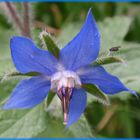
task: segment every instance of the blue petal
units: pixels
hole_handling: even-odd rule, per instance
[[[105,71],[106,70],[102,67],[101,66],[97,67],[92,67],[85,69],[85,73],[84,74],[80,76],[82,81],[82,83],[89,83],[97,85],[104,93],[109,94],[113,94],[123,91],[127,91],[131,93],[136,95],[136,92],[126,87],[117,77],[112,75]]]
[[[80,117],[84,111],[87,103],[87,97],[86,92],[82,89],[74,89],[73,95],[71,100],[70,103],[69,114],[69,118],[67,126],[68,127],[77,121]]]
[[[11,39],[10,43],[12,58],[16,68],[18,68],[16,69],[22,73],[35,72],[37,72],[49,75],[55,72],[55,68],[57,61],[55,57],[50,53],[47,51],[42,50],[36,47],[36,46],[29,38],[23,37],[16,37],[16,36]]]
[[[99,53],[100,45],[100,35],[94,18],[92,14],[91,9],[90,9],[87,16],[86,20],[81,30],[76,37],[61,50],[60,54],[60,58],[61,62],[66,68],[67,69],[75,70],[80,67],[84,66],[91,63],[92,62],[96,59]]]
[[[37,77],[29,79],[22,80],[16,87],[12,93],[11,97],[9,99],[5,105],[4,104],[4,109],[12,109],[23,108],[21,109],[26,108],[31,108],[37,105],[42,102],[47,95],[50,89],[50,82],[48,81],[46,81],[46,79],[40,76],[38,77]]]

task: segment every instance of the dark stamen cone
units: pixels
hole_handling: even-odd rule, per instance
[[[62,122],[66,125],[68,121],[68,115],[69,105],[69,101],[67,101],[67,99],[64,95],[62,98],[62,103],[63,113],[64,117],[63,115],[64,119],[64,122]]]
[[[61,101],[63,111],[64,123],[66,125],[68,121],[69,108],[70,100],[72,96],[72,88],[66,87],[62,87],[60,91],[59,90],[58,95]]]

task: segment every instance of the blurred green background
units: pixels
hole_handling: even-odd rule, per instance
[[[14,110],[6,111],[2,110],[2,105],[4,104],[12,90],[21,78],[10,78],[6,75],[14,69],[11,59],[9,47],[9,41],[11,36],[16,35],[21,35],[20,31],[9,13],[5,3],[0,3],[0,76],[4,79],[0,83],[0,137],[112,137],[140,137],[140,100],[128,93],[123,92],[109,97],[111,104],[108,106],[100,103],[89,96],[88,105],[84,114],[77,123],[66,130],[63,124],[63,120],[60,103],[56,96],[49,107],[45,112],[44,108],[44,104],[38,106],[32,109],[24,110]],[[140,3],[85,3],[87,2],[81,3],[61,3],[41,3],[29,3],[30,22],[32,37],[39,46],[40,48],[41,44],[39,38],[39,33],[44,29],[51,33],[54,37],[58,45],[62,47],[72,39],[80,29],[85,19],[88,9],[92,7],[93,14],[98,24],[101,34],[101,53],[106,54],[111,47],[121,46],[121,49],[113,55],[122,57],[127,62],[122,64],[112,64],[105,66],[111,73],[117,76],[130,88],[135,89],[139,95],[140,91]],[[23,16],[24,12],[22,3],[14,3],[14,6],[17,7],[17,12],[21,21],[24,19]]]

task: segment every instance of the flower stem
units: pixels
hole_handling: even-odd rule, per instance
[[[24,12],[24,35],[30,37],[31,39],[31,33],[30,30],[31,32],[30,27],[30,22],[29,9],[29,3],[27,2],[23,2]]]
[[[11,5],[13,4],[9,2],[5,2],[6,5],[8,10],[9,10],[11,16],[14,21],[21,32],[22,36],[24,32],[22,31],[24,30],[22,26],[22,24],[18,17],[16,10],[14,6]]]

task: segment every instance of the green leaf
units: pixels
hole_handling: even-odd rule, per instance
[[[106,105],[109,105],[110,104],[109,101],[108,97],[95,86],[96,85],[90,84],[83,84],[82,87],[96,99],[94,100],[96,100]]]
[[[108,57],[102,57],[97,59],[93,62],[93,66],[106,65],[106,64],[119,63],[124,63],[126,62],[122,59],[118,57],[110,56]]]
[[[94,137],[94,135],[93,135],[88,123],[84,115],[82,115],[78,121],[73,125],[69,128],[69,129],[75,137],[81,138],[90,137]]]
[[[46,129],[40,133],[35,137],[39,138],[43,137],[44,138],[48,137],[47,138],[51,137],[52,138],[61,138],[59,137],[63,138],[70,137],[74,137],[73,133],[68,130],[66,130],[64,125],[63,124],[61,119],[60,118],[52,117],[52,115],[48,113],[46,115],[46,120],[47,118],[46,123]]]
[[[60,51],[58,47],[55,43],[51,36],[46,32],[44,31],[40,34],[42,41],[43,39],[43,42],[47,48],[49,52],[50,51],[56,58],[59,58],[59,51]]]
[[[0,137],[9,138],[14,138],[12,137],[18,138],[25,137],[23,138],[41,137],[72,137],[73,135],[69,130],[67,133],[63,133],[65,128],[65,127],[60,119],[56,118],[53,117],[46,112],[45,111],[42,107],[42,105],[41,105],[32,109],[16,110],[0,110]],[[54,128],[55,130],[55,136],[54,133]]]
[[[112,18],[107,18],[102,22],[99,23],[98,26],[99,24],[99,28],[101,35],[101,48],[102,50],[106,50],[116,46],[122,46],[123,40],[127,33],[131,24],[132,20],[130,17],[121,16],[117,16]]]
[[[18,138],[19,137],[26,137],[30,138],[31,137],[35,137],[37,134],[41,132],[46,128],[47,124],[43,123],[45,122],[46,116],[41,106],[39,106],[31,110],[27,111],[27,113],[25,113],[22,117],[17,120],[16,121],[15,123],[8,128],[1,134],[0,133],[0,137],[14,137]],[[16,119],[15,116],[14,118]],[[7,121],[9,120],[4,120]]]
[[[34,109],[15,110],[2,110],[4,109],[0,108],[0,137],[12,138],[15,137],[17,138],[22,137],[28,138],[35,137],[72,137],[73,135],[69,130],[67,133],[63,133],[65,128],[65,127],[63,124],[61,119],[55,118],[51,116],[53,115],[49,115],[49,112],[46,112],[42,106],[42,105],[38,106],[33,108]],[[4,99],[1,103],[1,107],[5,101]],[[54,128],[55,130],[55,136],[54,133]],[[59,110],[56,111],[59,112]]]
[[[69,131],[75,136],[73,137],[93,137],[92,131],[91,131],[88,123],[84,115],[83,114],[75,124],[68,128],[66,132]],[[48,108],[47,107],[47,112],[51,114],[51,116],[57,117],[57,118],[61,119],[61,124],[63,121],[63,115],[60,99],[56,96],[55,96],[52,101],[52,102]]]
[[[82,115],[80,119],[73,125],[71,126],[67,129],[65,129],[65,127],[62,122],[62,119],[58,118],[51,117],[51,113],[49,117],[48,118],[48,114],[47,117],[48,121],[47,125],[48,123],[47,127],[48,126],[46,130],[45,130],[40,134],[36,136],[39,137],[52,137],[54,138],[63,137],[61,138],[66,137],[75,137],[79,138],[80,136],[80,138],[89,137],[94,137],[87,121],[84,115]],[[54,132],[54,128],[55,130],[55,135]]]
[[[42,104],[32,109],[16,110],[2,110],[2,107],[0,110],[0,137],[2,137],[6,138],[6,137],[10,138],[14,137],[17,138],[26,137],[24,138],[41,137],[88,137],[93,137],[92,133],[88,124],[84,116],[82,116],[78,122],[73,126],[70,128],[66,130],[65,131],[65,127],[63,124],[62,114],[60,113],[62,109],[61,108],[61,104],[62,103],[54,101],[55,102],[50,105],[53,106],[54,110],[51,109],[50,112],[44,110],[44,107],[42,107]],[[55,111],[57,114],[61,115],[59,117],[51,114]],[[55,136],[54,133],[54,129],[55,131]],[[57,98],[56,98],[56,99],[60,100]],[[2,103],[3,104],[5,101]]]

